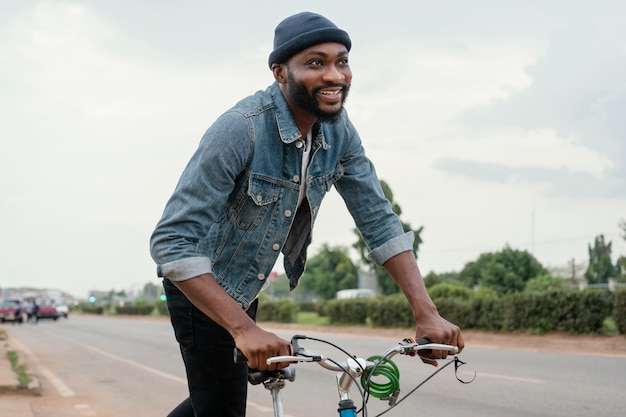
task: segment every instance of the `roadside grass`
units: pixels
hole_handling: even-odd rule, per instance
[[[329,318],[320,316],[315,312],[298,312],[296,322],[297,324],[308,325],[326,326],[329,325]]]
[[[602,335],[611,337],[618,336],[620,333],[618,329],[614,319],[611,317],[607,317],[603,322],[601,333]]]
[[[7,351],[7,356],[11,364],[13,370],[17,376],[19,385],[19,388],[27,388],[32,380],[32,378],[26,371],[24,364],[20,364],[17,352],[13,351]]]

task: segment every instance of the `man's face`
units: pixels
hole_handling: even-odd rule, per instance
[[[348,62],[348,53],[344,45],[337,43],[326,43],[316,45],[301,52],[290,59],[287,65],[287,88],[290,99],[294,105],[307,112],[314,115],[319,121],[336,121],[341,113],[344,103],[347,98],[352,77],[351,71]]]

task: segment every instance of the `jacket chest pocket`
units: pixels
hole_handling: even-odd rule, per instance
[[[248,187],[245,197],[238,213],[236,213],[237,224],[240,229],[248,230],[259,227],[262,223],[267,213],[279,199],[281,191],[281,187],[277,184],[258,177],[250,176],[248,183]]]

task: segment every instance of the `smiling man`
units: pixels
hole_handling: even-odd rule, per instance
[[[264,286],[280,253],[284,254],[284,268],[292,289],[296,287],[305,267],[314,222],[325,194],[334,186],[341,196],[370,250],[369,259],[385,267],[404,293],[412,308],[416,326],[416,336],[428,338],[435,342],[457,345],[461,351],[464,344],[459,328],[440,317],[426,290],[412,250],[413,232],[406,233],[383,193],[373,165],[366,156],[359,137],[344,108],[352,77],[348,56],[352,45],[348,34],[322,15],[306,12],[286,18],[277,26],[269,65],[276,81],[265,90],[245,98],[218,118],[206,132],[182,175],[151,238],[151,252],[164,286],[172,323],[186,368],[190,395],[168,416],[244,416],[247,390],[247,365],[233,363],[232,353],[235,346],[242,350],[252,368],[275,369],[265,364],[267,357],[287,354],[289,342],[260,328],[254,321],[258,295]],[[435,351],[425,361],[433,363],[447,354]]]

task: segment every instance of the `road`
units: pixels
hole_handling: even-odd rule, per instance
[[[43,417],[107,417],[164,416],[187,395],[183,365],[168,321],[73,315],[69,319],[6,327],[14,344],[22,351],[30,371],[40,378],[43,396],[33,400],[35,415]],[[468,346],[461,356],[467,364],[458,371],[463,378],[469,378],[476,372],[476,382],[465,385],[455,381],[453,367],[448,367],[386,415],[441,415],[495,417],[541,416],[570,417],[597,415],[615,417],[624,415],[624,393],[626,389],[626,357],[617,355],[597,355],[498,349],[487,346]],[[297,379],[283,390],[285,415],[292,417],[336,415],[337,398],[334,374],[314,364],[299,364],[297,370]],[[396,340],[374,335],[369,337],[306,332],[307,335],[331,340],[357,356],[367,356],[381,353]],[[406,393],[436,369],[414,359],[395,356],[401,371],[402,394]],[[270,394],[261,386],[250,387],[248,416],[273,417]],[[371,398],[368,408],[370,417],[385,409],[385,403]],[[308,348],[321,351],[339,359],[345,356],[308,341]],[[279,334],[287,339],[292,335],[281,329]]]

